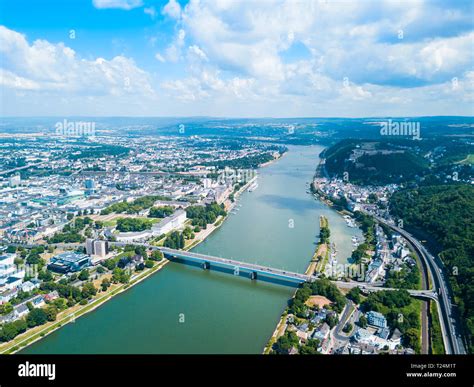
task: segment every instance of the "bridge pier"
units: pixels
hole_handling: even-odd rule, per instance
[[[208,262],[203,262],[201,265],[201,267],[205,270],[211,269],[210,268],[210,263]]]
[[[252,280],[256,280],[257,278],[257,272],[253,271],[251,272],[250,273],[250,279]]]

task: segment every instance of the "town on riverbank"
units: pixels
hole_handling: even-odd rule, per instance
[[[15,232],[22,224],[8,225],[1,250],[1,277],[0,342],[0,352],[5,353],[17,352],[83,315],[94,310],[110,299],[142,281],[165,266],[169,262],[156,247],[190,250],[201,242],[222,225],[228,214],[238,210],[237,199],[246,190],[251,191],[258,187],[256,169],[230,168],[236,161],[220,162],[219,168],[196,167],[189,171],[191,178],[178,175],[172,184],[157,186],[153,184],[134,189],[132,196],[116,195],[107,197],[109,174],[79,177],[86,189],[66,202],[64,206],[42,214],[47,220],[36,217],[34,221],[25,213],[24,222],[28,222],[29,233]],[[253,152],[239,156],[250,166],[268,165],[269,158],[265,152],[260,158]],[[29,196],[31,189],[28,181],[9,178],[8,184],[23,195]],[[157,179],[153,173],[143,173],[139,178],[152,181]],[[272,151],[270,158],[279,158],[281,154]],[[154,249],[143,247],[144,243],[149,244]],[[121,184],[114,181],[114,190]]]
[[[320,235],[316,250],[306,271],[313,279],[299,287],[284,312],[263,353],[298,354],[358,354],[384,353],[397,354],[428,353],[444,353],[437,313],[436,303],[412,298],[407,290],[429,289],[429,279],[422,262],[408,241],[384,223],[375,221],[379,203],[386,203],[394,187],[367,188],[354,186],[345,182],[321,177],[324,172],[324,158],[318,166],[310,191],[313,195],[340,212],[349,228],[360,227],[365,235],[363,240],[353,237],[353,252],[346,265],[336,264],[337,247],[330,243],[330,229],[327,219],[321,216],[319,220]]]

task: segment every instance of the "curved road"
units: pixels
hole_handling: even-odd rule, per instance
[[[375,219],[389,227],[404,237],[413,247],[419,256],[423,259],[430,274],[433,284],[433,289],[438,293],[437,301],[437,305],[440,318],[440,322],[446,354],[465,354],[464,344],[460,335],[456,333],[456,328],[454,324],[455,320],[455,316],[453,312],[452,304],[449,295],[447,283],[443,277],[442,270],[436,261],[435,257],[430,254],[423,245],[408,232],[392,224],[388,223],[383,218],[375,217]]]

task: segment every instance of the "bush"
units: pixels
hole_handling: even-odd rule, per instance
[[[146,260],[145,265],[148,268],[152,268],[154,266],[154,262],[151,260]]]

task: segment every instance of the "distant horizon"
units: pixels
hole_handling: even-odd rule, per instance
[[[0,17],[0,115],[11,117],[117,117],[215,117],[212,113],[219,112],[219,118],[348,118],[391,117],[466,116],[474,115],[474,52],[472,48],[474,3],[470,1],[408,1],[400,2],[373,0],[359,2],[337,1],[239,0],[219,2],[207,0],[85,0],[72,2],[13,0],[2,0]]]

